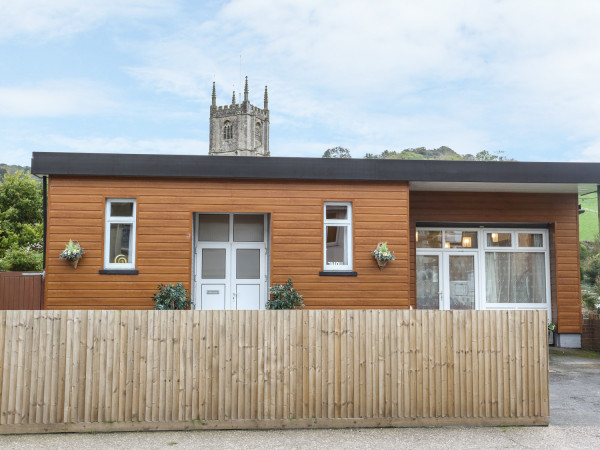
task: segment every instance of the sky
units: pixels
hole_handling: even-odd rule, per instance
[[[269,86],[271,156],[320,157],[326,149],[338,146],[348,148],[353,156],[419,147],[436,148],[445,145],[462,154],[486,150],[524,161],[600,161],[600,2],[593,0],[494,1],[486,0],[421,1],[251,0],[213,1],[171,0],[0,0],[0,163],[29,165],[32,151],[180,154],[207,155],[212,82],[216,82],[218,105],[230,104],[232,91],[243,91],[243,78],[248,75],[251,103],[262,108],[264,86]]]

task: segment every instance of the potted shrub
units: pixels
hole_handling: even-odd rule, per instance
[[[275,310],[296,309],[304,306],[302,295],[299,294],[293,286],[292,278],[289,278],[285,285],[275,285],[270,288],[271,297],[266,304],[266,309],[271,310]]]
[[[191,304],[191,293],[184,288],[183,283],[180,282],[175,285],[171,284],[159,284],[157,291],[154,296],[153,299],[155,303],[155,310],[184,310],[189,308]]]
[[[554,345],[554,331],[555,333],[557,327],[555,323],[551,322],[548,322],[548,344],[550,345]]]
[[[85,253],[83,248],[80,245],[78,241],[69,240],[69,242],[63,251],[60,255],[60,259],[64,259],[70,262],[75,269],[77,268],[78,262],[82,257]]]
[[[379,242],[375,250],[371,252],[375,259],[378,265],[381,271],[389,261],[395,260],[394,252],[389,250],[387,246],[387,242]]]

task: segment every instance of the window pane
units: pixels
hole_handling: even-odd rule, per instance
[[[470,255],[461,256],[449,255],[449,276],[450,298],[450,309],[467,310],[475,309],[475,283],[474,260],[474,256]]]
[[[518,233],[518,247],[543,247],[543,234],[539,233]]]
[[[439,285],[439,255],[416,255],[417,298],[417,309],[439,309],[439,294],[440,290]]]
[[[446,245],[445,248],[478,248],[477,232],[473,231],[446,231],[445,236]]]
[[[202,266],[201,270],[203,279],[226,279],[226,249],[206,249],[202,249]]]
[[[116,224],[112,223],[110,227],[109,259],[109,263],[125,264],[130,262],[130,240],[131,224]]]
[[[229,214],[199,214],[199,241],[225,242],[229,241]]]
[[[347,226],[326,226],[326,233],[327,240],[326,247],[326,266],[349,265],[348,258],[348,252],[346,240],[347,232]]]
[[[113,217],[133,217],[133,202],[110,202],[110,215]]]
[[[326,205],[326,219],[347,220],[347,206],[341,205]]]
[[[417,230],[416,235],[416,248],[442,248],[442,232],[439,230]]]
[[[487,247],[511,247],[512,245],[511,233],[502,233],[492,232],[490,233],[486,233],[487,239]]]
[[[234,242],[264,242],[264,215],[248,215],[236,214],[234,217]]]
[[[523,252],[486,252],[486,298],[488,303],[546,303],[545,257],[545,253]]]
[[[260,279],[260,249],[236,249],[236,279]]]

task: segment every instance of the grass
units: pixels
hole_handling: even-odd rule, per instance
[[[586,211],[579,216],[579,223],[580,241],[593,241],[599,233],[598,220],[598,206],[597,193],[592,193],[579,196],[579,202],[582,208]]]

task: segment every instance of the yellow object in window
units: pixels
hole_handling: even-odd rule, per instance
[[[114,263],[121,263],[119,264],[128,263],[127,258],[125,255],[121,254],[120,254],[116,256],[114,260]]]

